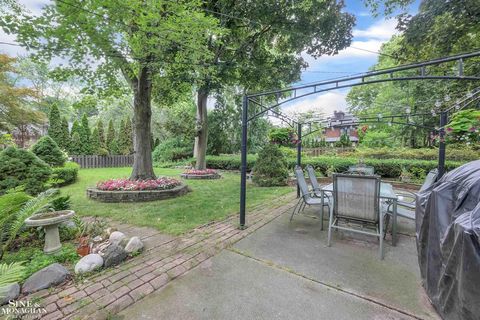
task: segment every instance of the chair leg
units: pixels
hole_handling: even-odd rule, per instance
[[[321,209],[320,219],[321,221],[321,231],[323,231],[323,224],[324,214],[324,210],[325,206],[322,206]]]
[[[301,210],[302,213],[305,209],[307,204],[305,202],[301,205],[301,209],[299,210],[299,214]]]
[[[331,246],[331,235],[333,219],[333,212],[332,208],[329,207],[329,222],[328,231],[327,246]]]
[[[385,219],[385,225],[383,238],[385,239],[386,237],[387,232],[388,234],[388,229],[390,217],[390,216],[387,212]]]
[[[384,231],[383,220],[383,216],[380,220],[379,218],[379,226],[380,238],[379,236],[380,241],[379,246],[380,246],[379,250],[380,250],[379,254],[380,256],[380,260],[383,260],[384,258]]]
[[[303,200],[303,198],[300,198],[295,206],[293,210],[290,218],[290,223],[292,220],[294,215],[297,208],[299,208],[299,205],[301,205],[301,203]]]

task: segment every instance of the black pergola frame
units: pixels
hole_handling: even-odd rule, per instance
[[[480,51],[446,57],[375,71],[329,80],[321,81],[305,85],[257,93],[243,95],[242,113],[241,169],[240,194],[240,228],[245,228],[246,216],[246,193],[247,171],[247,135],[248,123],[258,117],[270,112],[275,117],[286,123],[293,128],[297,127],[297,164],[301,166],[302,134],[302,123],[294,120],[275,109],[284,104],[307,96],[333,90],[369,84],[394,81],[429,80],[455,80],[480,81],[480,76],[464,76],[464,62],[470,58],[479,57]],[[407,125],[435,130],[439,135],[439,155],[438,164],[439,178],[445,173],[445,155],[446,151],[445,136],[445,127],[448,122],[448,113],[455,110],[455,105],[445,110],[440,111],[439,118],[439,130],[412,123],[395,123],[402,125]],[[457,66],[456,75],[428,75],[427,67],[441,65],[449,62],[456,62]],[[460,102],[464,104],[462,108],[474,101],[480,99],[480,90],[476,90],[472,95]],[[249,118],[248,113],[249,102],[259,106],[263,109]],[[269,107],[256,100],[271,96],[276,98],[277,102]],[[410,76],[394,76],[400,72],[409,70],[416,71],[418,75]],[[406,115],[387,115],[376,118],[377,123],[383,123],[381,118],[392,119]],[[279,95],[291,93],[294,97],[278,102]],[[359,117],[365,121],[376,119],[374,117]],[[313,90],[305,93],[298,92],[302,90]],[[409,114],[407,116],[417,116],[417,114]],[[385,75],[389,77],[378,78]],[[429,114],[418,114],[424,116]],[[309,131],[306,135],[313,133]]]

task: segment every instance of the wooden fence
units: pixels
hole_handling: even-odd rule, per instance
[[[134,159],[134,155],[109,155],[105,156],[93,155],[74,155],[70,157],[72,160],[81,166],[81,168],[97,168],[120,167],[128,167],[133,165]]]

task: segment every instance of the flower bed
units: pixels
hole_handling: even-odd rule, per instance
[[[184,194],[189,191],[188,187],[180,181],[176,179],[166,177],[162,177],[154,180],[140,180],[134,181],[126,179],[115,179],[99,182],[95,188],[87,188],[87,195],[89,198],[103,202],[139,202],[161,200],[176,197]]]
[[[166,177],[162,177],[154,180],[140,180],[116,179],[111,179],[106,181],[102,181],[97,184],[97,189],[105,191],[134,191],[157,190],[169,190],[181,185],[181,181],[171,178]]]
[[[218,179],[221,177],[216,170],[212,169],[204,169],[200,170],[195,169],[191,169],[184,171],[180,176],[186,179]]]

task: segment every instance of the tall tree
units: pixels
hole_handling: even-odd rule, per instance
[[[64,150],[68,150],[68,149],[70,145],[70,135],[68,122],[66,118],[67,117],[62,117],[61,122],[61,137],[59,145],[59,147],[63,149]]]
[[[112,120],[109,121],[109,122],[106,139],[107,148],[110,154],[115,155],[113,154],[118,154],[118,145],[117,138],[114,125]]]
[[[81,121],[80,130],[80,137],[82,153],[83,154],[87,155],[92,154],[93,151],[91,145],[91,133],[88,119],[86,114],[83,114]]]
[[[53,104],[51,107],[48,119],[49,121],[48,134],[57,144],[59,146],[61,145],[62,135],[62,129],[61,116],[58,108],[56,104]]]
[[[100,152],[100,148],[101,148],[99,132],[98,127],[95,127],[93,130],[91,137],[91,148],[92,154],[94,154],[98,155]]]
[[[159,93],[157,97],[162,98],[162,91],[169,91],[171,79],[181,79],[189,75],[196,75],[205,71],[206,66],[202,63],[211,52],[204,49],[208,40],[218,36],[221,30],[216,27],[216,18],[206,17],[201,8],[202,1],[150,1],[130,0],[124,1],[102,0],[83,1],[61,0],[44,6],[40,16],[35,16],[25,11],[14,1],[7,1],[8,8],[0,13],[0,25],[5,32],[18,35],[16,40],[23,45],[36,49],[35,56],[40,59],[49,60],[55,55],[63,57],[69,62],[68,66],[73,73],[86,79],[92,89],[99,88],[107,92],[119,87],[118,74],[122,74],[134,97],[135,157],[131,179],[151,179],[155,177],[151,157],[151,109],[152,91]]]
[[[218,37],[211,36],[208,43],[208,48],[212,54],[203,62],[220,66],[206,75],[197,85],[197,130],[195,142],[196,169],[204,169],[206,164],[205,158],[208,138],[207,102],[210,93],[219,92],[228,85],[239,85],[244,88],[244,92],[284,86],[299,79],[300,70],[307,65],[299,53],[306,52],[315,57],[334,54],[349,45],[352,37],[351,30],[355,21],[354,17],[343,10],[343,1],[306,0],[294,1],[287,0],[277,1],[253,1],[246,5],[240,1],[224,0],[204,1],[204,7],[211,15],[219,17],[220,22],[228,31]]]
[[[73,155],[81,155],[82,151],[80,139],[81,133],[82,131],[80,123],[76,120],[75,120],[72,125],[72,130],[71,128],[70,136],[71,142],[69,148],[69,153]],[[73,137],[76,135],[78,137]]]
[[[99,139],[100,147],[106,149],[107,149],[106,143],[105,140],[104,126],[102,121],[100,118],[97,123],[97,127]]]
[[[33,107],[29,102],[31,99],[35,98],[37,94],[35,90],[31,88],[16,86],[11,76],[16,70],[15,65],[16,59],[8,56],[4,54],[0,54],[0,130],[12,133],[17,130],[17,141],[21,147],[25,147],[25,143],[28,138],[33,126],[39,125],[44,123],[46,119],[44,114]]]

